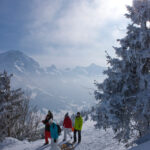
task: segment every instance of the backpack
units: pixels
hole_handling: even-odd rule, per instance
[[[60,125],[57,124],[58,131],[58,135],[60,135],[62,130],[60,126]]]

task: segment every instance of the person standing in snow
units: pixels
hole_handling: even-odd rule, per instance
[[[59,135],[58,131],[58,127],[56,123],[51,119],[50,118],[49,124],[50,122],[50,126],[51,140],[51,150],[60,150],[59,146],[57,144]]]
[[[46,120],[41,121],[43,122],[44,125],[45,123],[45,144],[43,145],[49,144],[48,138],[51,138],[50,131],[50,127],[49,120],[52,119],[53,119],[53,115],[50,110],[49,112],[48,110],[48,113],[45,119]]]
[[[78,143],[82,142],[81,141],[81,133],[83,122],[83,120],[80,114],[80,112],[77,112],[77,115],[75,119],[74,132],[74,142],[72,143],[76,143],[76,134],[78,131]]]
[[[71,130],[72,132],[72,122],[70,118],[68,113],[66,113],[65,116],[63,124],[64,130],[64,137],[63,141],[66,141],[67,137],[68,134],[72,140]]]

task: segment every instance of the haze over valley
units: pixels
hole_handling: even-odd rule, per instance
[[[86,109],[91,106],[95,103],[95,101],[93,93],[95,88],[94,83],[94,79],[99,81],[104,79],[104,75],[102,74],[105,68],[97,65],[93,63],[93,64],[85,67],[79,66],[72,68],[59,69],[54,65],[44,68],[40,67],[39,63],[34,60],[34,59],[19,51],[12,50],[7,52],[0,54],[0,72],[6,71],[10,74],[13,73],[12,81],[12,85],[15,89],[21,87],[31,98],[31,104],[42,110],[43,108],[50,109],[54,111],[60,111],[64,109],[76,111],[84,108]]]

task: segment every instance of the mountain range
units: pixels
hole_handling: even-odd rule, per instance
[[[50,67],[44,68],[40,67],[39,63],[37,62],[32,58],[24,54],[23,52],[14,50],[11,50],[0,54],[0,71],[6,70],[7,71],[11,73],[18,74],[26,75],[29,74],[45,74],[54,75],[73,76],[80,75],[89,76],[93,76],[102,74],[102,73],[105,68],[97,65],[95,64],[94,63],[86,67],[78,66],[72,69],[71,68],[59,69],[54,65],[48,66]]]
[[[93,97],[89,93],[94,86],[93,81],[98,78],[103,78],[102,74],[105,68],[94,64],[94,63],[86,67],[79,66],[72,68],[58,69],[54,64],[46,68],[42,68],[37,61],[20,51],[15,50],[11,50],[0,54],[0,72],[6,71],[13,74],[12,83],[13,88],[22,88],[30,94],[31,98],[31,103],[35,105],[39,108],[44,108],[56,110],[67,109],[76,109],[74,110],[80,109],[80,106],[85,106],[90,105],[94,102]]]

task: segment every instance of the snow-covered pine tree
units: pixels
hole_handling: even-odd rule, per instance
[[[150,20],[150,0],[133,0],[133,6],[127,6],[128,12],[126,15],[127,18],[130,18],[132,23],[128,25],[127,30],[127,35],[123,39],[119,39],[120,47],[114,47],[116,53],[118,57],[116,58],[111,58],[108,54],[107,59],[110,66],[104,73],[108,76],[103,83],[96,83],[97,89],[95,92],[95,98],[100,101],[97,106],[95,116],[94,114],[93,119],[97,121],[96,127],[101,128],[107,128],[112,127],[112,128],[116,134],[116,139],[127,141],[134,130],[139,131],[140,136],[147,132],[149,130],[150,122],[150,28],[147,26]]]
[[[17,120],[21,115],[21,111],[19,111],[19,105],[20,107],[23,100],[22,98],[23,92],[22,93],[21,89],[13,90],[11,90],[10,83],[10,77],[11,79],[12,75],[7,76],[7,72],[3,71],[5,72],[2,74],[0,74],[0,121],[0,129],[1,135],[7,136],[11,136],[13,133],[12,134],[12,129],[15,124]]]
[[[36,115],[36,111],[35,108],[30,109],[32,108],[29,105],[29,97],[25,95],[23,91],[20,89],[12,90],[10,82],[12,75],[7,75],[7,72],[4,71],[4,73],[0,74],[0,140],[3,140],[5,136],[6,137],[13,137],[17,138],[21,140],[26,139],[32,140],[36,139],[40,137],[40,133],[38,131],[39,124],[41,119]]]

